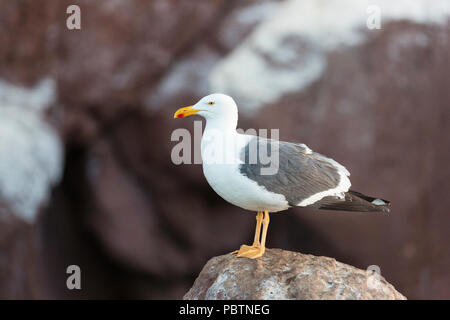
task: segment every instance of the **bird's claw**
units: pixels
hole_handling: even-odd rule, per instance
[[[246,245],[242,245],[239,250],[234,250],[236,251],[231,252],[231,254],[237,254],[238,259],[239,258],[244,257],[252,259],[255,259],[262,256],[263,255],[265,251],[265,247],[263,247],[259,245],[248,246]]]

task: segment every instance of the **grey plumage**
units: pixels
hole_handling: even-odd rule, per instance
[[[303,200],[319,192],[334,188],[339,184],[340,179],[338,169],[324,157],[320,154],[314,153],[309,154],[309,150],[304,145],[255,137],[247,145],[241,152],[241,159],[244,163],[240,165],[240,172],[260,185],[264,187],[269,191],[284,195],[290,206],[295,206]],[[262,155],[267,153],[269,157],[278,151],[279,157],[278,170],[272,175],[261,174],[261,169],[269,167],[270,164],[264,163]]]
[[[302,201],[320,192],[336,188],[340,182],[340,174],[348,173],[345,168],[333,160],[312,151],[305,145],[255,137],[242,149],[240,157],[243,162],[239,168],[239,172],[271,192],[284,195],[290,206],[296,206]],[[311,207],[322,209],[356,211],[388,211],[389,201],[384,201],[386,205],[377,205],[372,203],[375,198],[368,197],[356,192],[350,191],[345,194],[344,200],[337,197],[326,197],[312,204]],[[262,155],[267,154],[269,159],[274,153],[278,151],[278,169],[271,174],[262,174],[262,169],[271,166]]]

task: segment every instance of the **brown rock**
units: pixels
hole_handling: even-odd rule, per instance
[[[322,299],[342,300],[353,299],[360,300],[385,299],[402,300],[407,299],[381,276],[371,271],[365,271],[337,261],[332,258],[309,255],[278,249],[268,249],[262,258],[254,260],[242,258],[229,254],[211,258],[203,269],[190,290],[183,298],[187,300],[198,299],[297,299],[313,300]]]
[[[36,247],[33,242],[33,228],[16,213],[8,209],[4,202],[0,198],[0,285],[0,299],[28,299],[35,298],[40,292],[39,282],[36,278],[35,265],[35,253]]]

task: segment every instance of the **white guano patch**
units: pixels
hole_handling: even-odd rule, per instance
[[[352,46],[364,42],[367,34],[372,31],[367,29],[366,23],[368,16],[366,11],[369,6],[376,6],[380,8],[382,26],[392,20],[409,20],[417,23],[436,24],[446,23],[450,14],[450,1],[446,0],[359,0],[286,0],[238,46],[214,67],[209,76],[210,91],[223,92],[236,98],[240,103],[240,112],[249,113],[266,104],[276,102],[282,95],[301,90],[320,78],[326,68],[327,60],[327,53],[341,46]]]
[[[194,95],[200,95],[208,90],[207,77],[208,79],[209,71],[219,60],[219,55],[209,50],[204,46],[200,46],[187,56],[176,62],[160,81],[157,87],[144,94],[142,101],[145,106],[150,110],[155,111],[160,109],[173,97],[174,93],[178,94]]]
[[[261,300],[272,300],[276,299],[280,300],[288,299],[288,286],[284,282],[280,281],[281,280],[274,276],[269,278],[262,281],[260,285],[260,290],[259,295]]]
[[[227,299],[228,295],[227,296],[227,291],[224,285],[229,279],[229,271],[226,271],[218,276],[217,278],[207,291],[205,297],[206,300],[208,300]]]
[[[50,79],[45,79],[32,89],[21,88],[0,80],[0,199],[6,203],[12,211],[24,220],[29,222],[33,221],[39,208],[48,198],[52,186],[60,180],[62,174],[63,160],[63,146],[57,133],[43,118],[42,114],[48,106],[54,102],[56,89],[54,81]]]

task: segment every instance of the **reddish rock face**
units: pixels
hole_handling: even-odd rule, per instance
[[[0,267],[0,279],[1,283],[0,290],[0,299],[26,299],[39,297],[39,292],[35,292],[38,286],[37,281],[35,254],[36,247],[34,243],[32,228],[26,223],[22,221],[2,205],[0,203],[0,213],[2,217],[0,221],[0,229],[2,232],[0,236],[0,250],[1,254]]]
[[[56,102],[42,117],[58,131],[65,153],[64,174],[47,202],[43,202],[36,222],[28,225],[10,210],[15,207],[0,197],[8,213],[1,215],[0,233],[5,239],[0,242],[0,298],[181,298],[209,258],[236,249],[251,238],[254,226],[254,215],[227,203],[211,190],[203,176],[201,165],[174,165],[171,160],[172,130],[182,127],[193,131],[192,119],[173,119],[173,112],[179,107],[189,105],[208,92],[208,78],[214,66],[235,50],[278,5],[278,1],[265,1],[262,8],[255,2],[204,1],[182,2],[136,0],[98,4],[81,0],[82,30],[70,31],[65,26],[67,1],[48,3],[0,1],[0,79],[16,85],[32,86],[48,76],[56,82]],[[428,25],[409,22],[384,23],[382,30],[364,33],[367,40],[355,46],[343,46],[326,53],[326,67],[320,77],[307,87],[283,95],[276,101],[249,112],[241,112],[240,128],[280,128],[280,139],[306,143],[313,150],[332,157],[350,169],[353,187],[365,193],[391,200],[392,208],[390,215],[308,211],[297,208],[272,216],[267,245],[317,255],[326,255],[364,269],[370,265],[379,265],[382,275],[409,298],[450,298],[448,242],[450,171],[446,165],[449,161],[450,94],[448,88],[450,73],[446,65],[449,59],[449,24]],[[79,264],[83,273],[83,292],[67,291],[65,269],[71,264]],[[302,42],[297,55],[309,48]],[[8,276],[14,271],[24,277]]]

